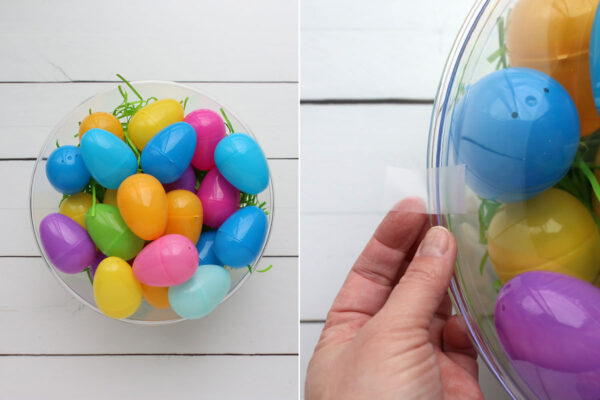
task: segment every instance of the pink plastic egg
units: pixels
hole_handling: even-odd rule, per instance
[[[204,171],[209,170],[215,166],[214,155],[215,149],[219,141],[225,137],[225,125],[221,117],[214,111],[206,109],[201,109],[190,112],[183,120],[195,128],[197,138],[196,145],[196,149],[191,164],[198,169]]]
[[[170,234],[161,237],[148,244],[136,257],[133,264],[133,273],[136,279],[145,285],[157,287],[163,287],[181,284],[191,278],[198,266],[199,258],[197,250],[194,244],[187,237],[177,234]]]
[[[217,228],[230,216],[238,210],[240,206],[240,192],[234,187],[214,168],[207,173],[200,185],[197,194],[203,206],[203,217],[204,224],[210,227]]]

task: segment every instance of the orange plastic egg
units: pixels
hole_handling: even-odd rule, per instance
[[[104,196],[103,203],[104,204],[112,205],[113,206],[118,207],[117,202],[117,191],[112,189],[107,189]]]
[[[512,67],[528,67],[548,74],[564,86],[574,100],[580,119],[582,136],[589,135],[600,127],[600,117],[595,109],[590,78],[589,63],[589,44],[592,25],[598,0],[519,0],[509,15],[506,31],[506,45]]]
[[[175,190],[167,193],[168,211],[167,227],[165,233],[168,234],[179,234],[187,237],[193,244],[197,243],[201,233],[203,222],[203,210],[201,202],[195,194],[186,190]]]
[[[142,289],[142,293],[145,300],[152,306],[158,309],[165,309],[170,307],[168,296],[168,291],[169,287],[155,287],[146,285],[142,283],[141,285]]]
[[[124,141],[124,133],[123,128],[120,122],[116,117],[111,114],[104,112],[95,112],[88,115],[82,122],[79,128],[79,138],[80,142],[84,134],[89,130],[93,128],[99,128],[107,131],[112,133]]]
[[[161,183],[151,175],[140,173],[126,178],[119,187],[117,193],[117,204],[122,217],[127,225],[135,235],[145,240],[153,240],[163,235],[167,224],[167,197],[164,189]]]

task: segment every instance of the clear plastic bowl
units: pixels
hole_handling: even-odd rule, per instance
[[[84,101],[64,117],[62,121],[54,128],[43,145],[34,167],[30,191],[30,208],[31,220],[37,243],[43,258],[52,273],[66,289],[83,303],[99,313],[101,313],[95,304],[92,287],[86,273],[66,274],[54,267],[47,257],[41,244],[39,229],[41,220],[48,214],[58,212],[58,205],[62,197],[50,184],[46,176],[45,170],[47,159],[56,146],[57,139],[61,145],[78,143],[74,135],[77,131],[79,122],[88,114],[89,110],[110,112],[123,101],[115,83],[113,89],[95,95]],[[201,92],[183,85],[171,82],[153,81],[142,81],[131,83],[143,97],[170,98],[180,100],[189,97],[185,112],[202,108],[217,111],[223,108],[236,131],[247,133],[256,139],[248,126],[241,121],[234,113],[217,101]],[[130,323],[149,325],[164,325],[184,320],[171,309],[157,309],[151,306],[144,300],[134,315],[121,320]],[[265,201],[268,214],[268,225],[267,238],[259,256],[252,266],[253,269],[260,260],[268,241],[272,223],[274,208],[273,186],[271,181],[268,188],[257,196],[260,202]],[[247,267],[238,269],[229,269],[231,280],[231,287],[223,302],[238,290],[251,274]],[[125,85],[121,83],[122,88],[127,89]]]
[[[537,70],[551,76],[567,90],[578,112],[582,136],[597,137],[593,132],[600,128],[600,117],[594,107],[590,82],[584,76],[589,73],[588,54],[590,35],[596,6],[593,1],[567,0],[478,0],[471,10],[458,35],[445,66],[433,107],[428,146],[428,167],[437,172],[431,175],[428,183],[430,207],[439,223],[451,229],[457,240],[458,254],[454,279],[451,284],[451,291],[456,307],[465,318],[473,341],[480,355],[510,395],[516,399],[549,399],[566,398],[559,392],[572,390],[569,400],[586,399],[598,392],[599,382],[589,382],[599,373],[597,369],[586,376],[587,370],[566,377],[571,380],[565,385],[581,385],[561,388],[563,372],[558,370],[552,390],[544,393],[536,377],[526,377],[516,369],[514,361],[504,350],[494,323],[494,308],[499,289],[498,276],[490,258],[485,256],[487,248],[485,241],[480,238],[480,209],[483,189],[469,185],[469,164],[467,168],[466,187],[446,187],[441,170],[465,164],[465,150],[457,144],[456,130],[464,129],[464,125],[452,127],[465,113],[462,100],[480,80],[500,69],[511,67],[523,67]],[[548,94],[547,86],[539,96],[526,97],[521,109],[514,111],[512,118],[526,118],[527,109]],[[525,188],[532,168],[524,167],[516,172],[502,171],[506,174],[514,173],[511,183],[521,181]],[[517,213],[526,210],[525,206],[513,206]],[[480,103],[480,111],[492,103]],[[523,143],[524,151],[535,144]],[[503,102],[505,98],[497,96],[494,101]],[[495,110],[500,110],[510,102],[505,102]],[[464,196],[456,196],[456,191],[464,191]],[[566,338],[561,347],[571,345]],[[500,199],[501,203],[512,202],[516,199],[504,200]],[[548,160],[559,159],[562,154],[558,154]],[[458,197],[464,204],[453,203]],[[564,152],[574,151],[564,146]],[[556,350],[547,348],[548,354]],[[487,171],[492,177],[495,171]]]

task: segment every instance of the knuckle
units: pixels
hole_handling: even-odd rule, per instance
[[[438,269],[430,265],[426,266],[424,265],[420,265],[412,268],[408,268],[403,278],[408,282],[413,282],[420,285],[425,286],[437,286],[442,278],[441,274]]]

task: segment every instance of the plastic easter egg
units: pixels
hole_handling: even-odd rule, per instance
[[[203,171],[207,171],[211,169],[215,166],[214,155],[215,149],[217,145],[226,135],[225,125],[221,117],[214,111],[206,109],[201,109],[190,112],[185,118],[184,121],[190,124],[195,130],[197,138],[197,146],[192,161],[192,165],[196,168]]]
[[[106,204],[111,205],[117,207],[117,190],[111,189],[107,189],[104,195],[103,204]]]
[[[531,68],[546,73],[555,79],[567,90],[574,101],[579,115],[582,135],[589,135],[600,127],[600,117],[595,107],[590,79],[590,67],[588,49],[590,45],[590,34],[598,0],[519,0],[509,14],[506,30],[506,44],[511,66]]]
[[[78,193],[86,187],[90,180],[91,176],[84,162],[81,151],[78,147],[72,146],[61,146],[54,150],[49,157],[46,164],[46,175],[49,181],[54,188],[61,193],[68,195]]]
[[[141,155],[141,166],[144,171],[158,179],[162,183],[170,183],[179,179],[190,163],[196,146],[196,135],[193,128],[188,123],[182,122],[177,122],[166,127],[154,136],[146,145]]]
[[[95,257],[93,261],[89,266],[89,270],[92,280],[94,279],[95,273],[99,265],[107,256],[102,253],[103,252],[97,251]]]
[[[199,255],[199,265],[223,265],[216,255],[214,245],[216,237],[216,231],[207,231],[202,233],[196,245],[197,250]]]
[[[224,264],[233,268],[239,268],[248,266],[257,258],[265,242],[267,233],[267,217],[263,210],[253,206],[248,206],[239,210],[228,218],[217,231],[214,248],[215,254]]]
[[[96,271],[93,286],[94,299],[100,311],[109,317],[119,319],[128,317],[135,313],[141,304],[142,298],[142,289],[140,283],[135,279],[130,266],[127,262],[117,257],[108,257],[101,262]]]
[[[117,189],[124,179],[136,173],[138,165],[137,160],[131,148],[116,136],[104,130],[95,128],[88,131],[83,137],[81,141],[81,150],[84,162],[92,176],[99,184],[109,189]]]
[[[133,271],[136,278],[141,282],[150,286],[161,287],[177,285],[186,281],[193,275],[198,266],[198,253],[195,246],[189,239],[184,236],[176,234],[170,234],[161,237],[147,245],[139,254],[135,259],[133,265]]]
[[[96,250],[94,244],[86,231],[77,223],[68,217],[64,215],[56,213],[48,214],[41,222],[39,232],[42,245],[48,258],[54,266],[62,272],[71,274],[81,272],[93,262]]]
[[[235,133],[227,136],[218,143],[214,155],[215,163],[220,173],[235,187],[243,192],[251,194],[258,194],[267,188],[269,181],[269,171],[267,162],[263,152],[257,142],[251,136],[240,133]]]
[[[552,78],[540,72],[523,68],[510,68],[494,72],[481,79],[469,88],[455,110],[451,127],[451,136],[458,163],[465,163],[466,182],[470,188],[483,198],[504,202],[521,201],[535,196],[557,183],[567,172],[575,156],[579,139],[579,125],[577,111],[568,93]]]
[[[225,179],[216,168],[208,172],[200,184],[197,195],[201,202],[203,207],[203,212],[204,224],[213,228],[217,228],[230,216],[240,208],[240,192]]]
[[[185,236],[193,243],[197,243],[202,231],[203,219],[203,211],[201,202],[195,194],[186,190],[176,190],[167,193],[168,214],[165,234],[179,234]]]
[[[179,179],[171,183],[165,184],[163,185],[166,192],[179,189],[183,190],[187,190],[195,193],[196,178],[194,170],[191,166],[188,166],[183,173]]]
[[[168,287],[155,287],[142,284],[142,291],[144,299],[152,306],[158,309],[165,309],[170,307],[168,295]]]
[[[93,199],[91,195],[85,192],[81,192],[70,196],[63,200],[59,208],[59,213],[65,215],[70,218],[76,222],[82,227],[86,230],[85,221],[85,216],[87,212],[92,205]]]
[[[204,317],[215,309],[225,297],[229,290],[231,282],[229,273],[222,267],[217,265],[201,265],[197,269],[193,276],[186,282],[176,286],[170,287],[168,293],[170,303],[173,310],[179,315],[184,318],[193,319]]]
[[[537,197],[521,203],[504,204],[496,211],[488,230],[488,252],[497,275],[503,283],[524,272],[535,270],[555,271],[593,283],[600,273],[600,236],[592,216],[579,200],[567,192],[552,188]]]
[[[494,320],[499,339],[513,367],[536,394],[538,399],[549,400],[576,399],[600,399],[600,347],[597,342],[600,335],[600,289],[588,283],[565,275],[551,272],[535,271],[522,274],[514,278],[504,286],[497,298],[495,307]]]
[[[108,256],[113,256],[128,260],[134,258],[144,246],[144,240],[136,236],[128,227],[122,217],[117,207],[105,204],[96,204],[94,209],[90,208],[87,213],[85,219],[86,226],[89,234],[102,253]]]
[[[123,181],[118,190],[117,195],[117,201],[119,210],[128,227],[139,237],[145,240],[153,240],[161,236],[165,231],[167,220],[167,198],[163,187],[157,179],[150,175],[146,174],[137,174],[131,176]]]
[[[177,101],[173,99],[162,99],[149,104],[137,111],[131,119],[128,126],[128,132],[131,139],[135,146],[140,150],[144,150],[146,144],[160,131],[164,128],[174,123],[183,121],[184,117],[184,110],[182,105]]]
[[[78,136],[80,141],[84,134],[91,129],[96,128],[102,129],[111,133],[123,140],[124,140],[124,133],[123,128],[119,120],[114,115],[104,112],[94,112],[85,117],[81,123]]]

